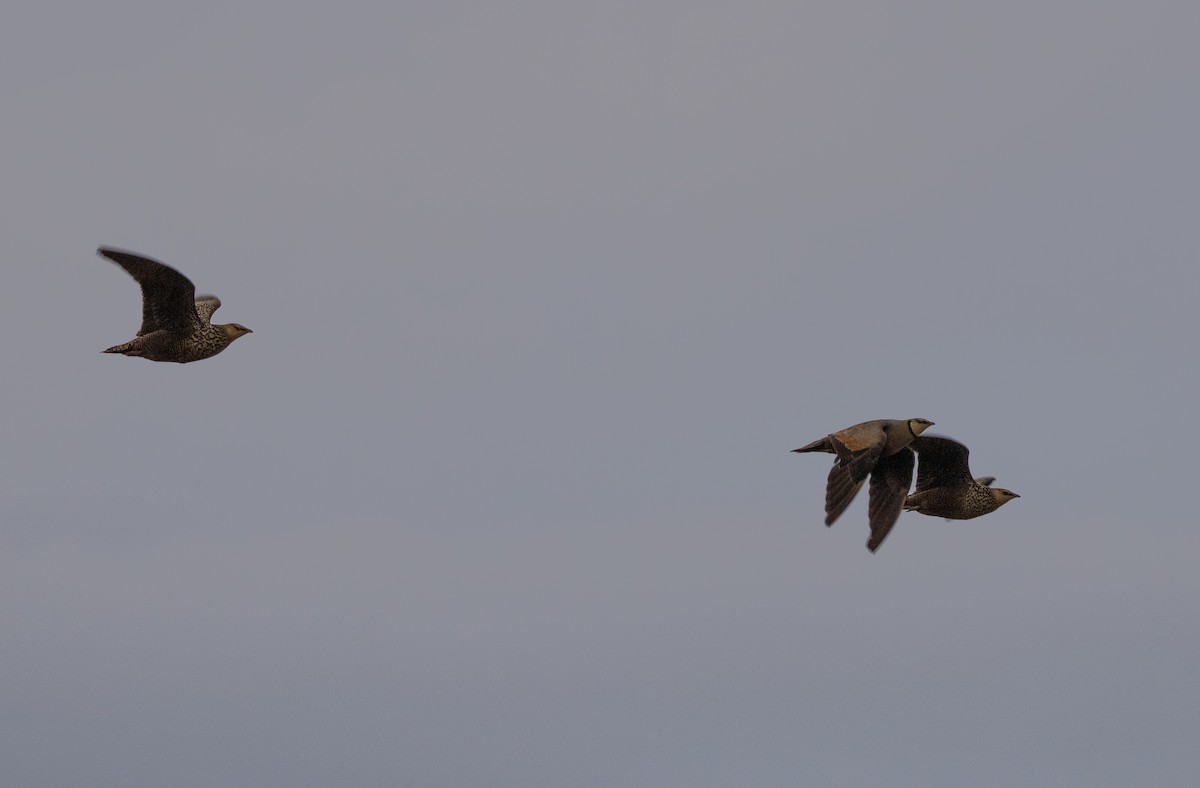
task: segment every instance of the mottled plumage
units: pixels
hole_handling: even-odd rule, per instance
[[[173,268],[157,261],[129,252],[102,246],[96,252],[123,267],[140,285],[143,297],[142,324],[135,339],[104,351],[160,361],[186,363],[210,357],[222,351],[235,339],[252,331],[239,324],[211,324],[211,316],[222,303],[213,295],[195,296],[194,284],[185,276]]]
[[[873,552],[879,547],[898,518],[912,479],[914,460],[909,444],[933,423],[924,419],[878,420],[858,424],[827,436],[793,451],[834,453],[837,457],[828,477],[825,503],[826,525],[831,526],[849,506],[866,478],[871,477],[868,514],[872,535],[866,546]]]
[[[995,477],[972,478],[968,463],[969,449],[963,444],[947,437],[935,436],[923,436],[913,441],[912,446],[919,458],[916,489],[905,501],[903,509],[950,519],[970,519],[990,513],[1011,500],[1020,496],[1010,490],[990,487]]]

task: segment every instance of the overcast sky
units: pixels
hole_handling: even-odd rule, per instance
[[[1197,298],[1200,294],[1199,7],[1189,2],[631,2],[9,2],[0,28],[3,419],[0,476],[0,785],[28,787],[623,786],[1193,786],[1200,783],[1200,575],[1196,572]],[[964,523],[904,514],[879,553],[868,553],[865,494],[831,530],[821,524],[827,457],[788,451],[859,420],[924,417],[971,447],[972,469],[1023,496],[992,515]],[[172,264],[225,303],[215,317],[255,330],[217,357],[181,367],[100,353],[133,337],[141,320],[137,284],[93,251],[101,243],[130,248]]]

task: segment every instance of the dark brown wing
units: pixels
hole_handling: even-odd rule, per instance
[[[120,265],[140,284],[143,297],[143,320],[138,337],[161,329],[181,335],[192,334],[200,324],[194,300],[195,289],[193,283],[185,276],[173,268],[157,261],[129,252],[102,246],[96,252]]]
[[[862,480],[854,480],[848,467],[836,462],[828,475],[825,506],[826,513],[825,524],[830,527],[844,512],[853,500],[862,485]]]
[[[900,515],[912,481],[915,456],[911,450],[904,449],[894,454],[880,459],[872,472],[869,493],[869,519],[871,535],[866,547],[874,553],[885,539]]]
[[[973,483],[968,464],[969,450],[965,445],[952,439],[940,436],[918,436],[911,444],[918,454],[919,460],[915,493],[939,487],[954,486]]]

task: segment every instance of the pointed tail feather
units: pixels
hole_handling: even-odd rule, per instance
[[[828,435],[800,448],[791,450],[796,453],[819,452],[830,453],[834,453],[834,448]]]

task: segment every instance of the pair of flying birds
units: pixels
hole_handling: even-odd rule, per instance
[[[793,451],[833,453],[837,457],[827,479],[825,506],[827,526],[831,526],[847,508],[868,476],[870,480],[868,516],[871,534],[866,546],[872,552],[877,551],[903,510],[951,519],[970,519],[990,513],[1019,495],[1009,490],[991,487],[995,477],[973,478],[968,465],[968,447],[947,437],[921,435],[933,423],[925,419],[868,421],[836,432]],[[916,457],[919,461],[915,492],[909,494]]]
[[[793,451],[835,453],[836,459],[827,481],[825,525],[832,525],[850,504],[868,475],[871,479],[868,516],[872,534],[866,546],[873,552],[880,546],[904,509],[951,519],[971,519],[991,512],[1018,495],[1008,490],[990,487],[994,477],[972,478],[968,465],[968,448],[950,438],[921,435],[933,423],[924,419],[868,421],[834,433]],[[239,324],[211,324],[210,317],[222,303],[213,295],[196,296],[193,282],[172,267],[134,253],[104,246],[97,253],[120,265],[139,283],[143,296],[143,322],[136,338],[103,351],[159,361],[186,363],[211,357],[251,330]],[[909,496],[916,452],[920,459],[916,490]]]

